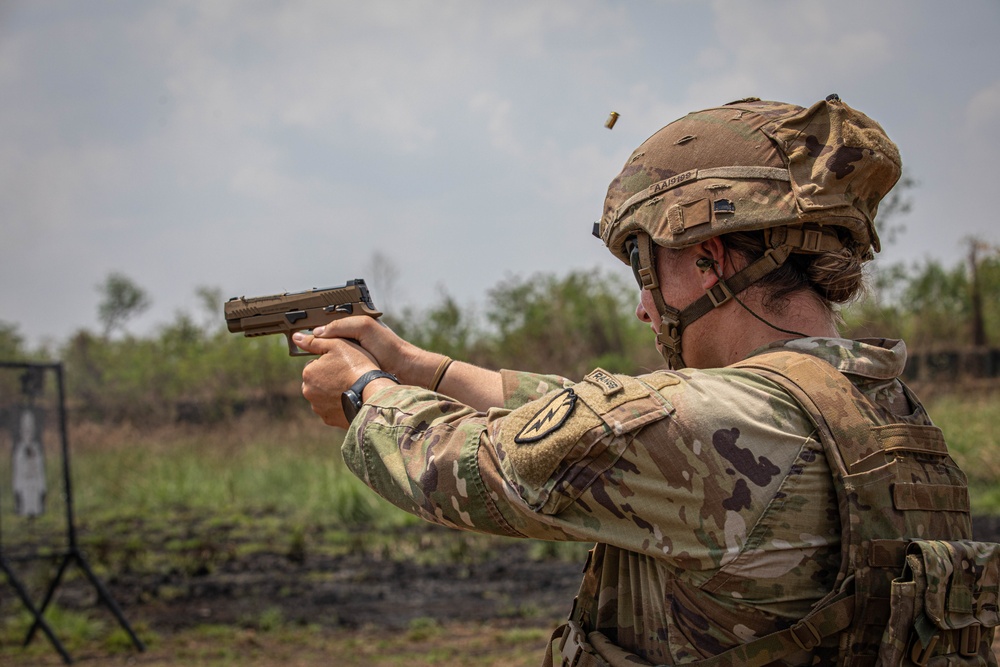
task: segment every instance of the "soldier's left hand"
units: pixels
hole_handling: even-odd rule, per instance
[[[350,424],[343,412],[341,399],[342,393],[346,390],[364,373],[379,368],[373,357],[362,348],[349,340],[336,338],[317,338],[309,334],[298,333],[293,336],[293,340],[301,349],[321,356],[307,364],[303,371],[302,394],[311,405],[312,409],[326,424],[346,429]]]

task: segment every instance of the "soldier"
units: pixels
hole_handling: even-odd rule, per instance
[[[905,345],[897,340],[846,340],[838,336],[836,305],[853,299],[863,287],[862,267],[880,248],[873,222],[879,203],[901,175],[899,152],[877,123],[832,96],[808,108],[752,98],[693,113],[662,128],[636,150],[609,187],[603,216],[594,231],[614,255],[632,267],[642,293],[635,314],[650,325],[669,369],[631,378],[596,369],[581,381],[509,370],[493,372],[415,348],[369,317],[346,318],[295,340],[303,349],[322,355],[303,370],[303,394],[327,424],[350,428],[342,450],[349,467],[376,492],[413,514],[454,528],[520,537],[596,542],[569,622],[555,634],[546,661],[553,664],[680,664],[715,656],[794,625],[845,579],[837,489],[814,418],[776,373],[744,367],[764,358],[819,360],[828,371],[807,371],[832,386],[847,383],[863,427],[886,424],[931,425],[923,409],[898,379],[905,362]],[[786,664],[813,664],[835,660],[838,641],[817,635],[793,650]]]

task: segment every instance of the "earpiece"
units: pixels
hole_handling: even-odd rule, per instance
[[[707,271],[713,268],[715,264],[714,260],[708,258],[700,258],[696,261],[696,265],[702,272]]]

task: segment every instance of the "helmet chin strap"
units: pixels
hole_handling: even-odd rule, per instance
[[[682,356],[681,341],[684,329],[692,323],[714,309],[727,303],[745,289],[782,265],[795,247],[800,247],[796,239],[784,238],[766,251],[764,255],[726,280],[719,276],[716,284],[706,289],[706,293],[682,310],[667,305],[660,290],[656,272],[654,245],[650,236],[645,233],[637,233],[636,240],[640,263],[639,275],[642,289],[648,290],[651,294],[660,320],[660,326],[656,339],[660,346],[661,353],[670,370],[678,370],[686,366]]]
[[[636,237],[640,268],[638,272],[642,289],[649,291],[653,299],[660,323],[656,338],[660,346],[660,351],[669,370],[677,370],[686,366],[681,355],[681,337],[684,326],[681,311],[666,304],[659,286],[657,275],[653,241],[648,234],[638,233]]]

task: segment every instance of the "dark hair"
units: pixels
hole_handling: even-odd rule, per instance
[[[787,304],[787,296],[802,290],[812,290],[827,307],[848,302],[860,295],[865,287],[864,264],[870,257],[867,253],[859,252],[848,239],[841,238],[847,242],[841,251],[816,254],[793,253],[782,266],[763,277],[751,287],[764,290],[763,305],[774,312],[780,312]],[[726,249],[749,263],[763,256],[766,248],[763,231],[729,233],[721,237]]]

